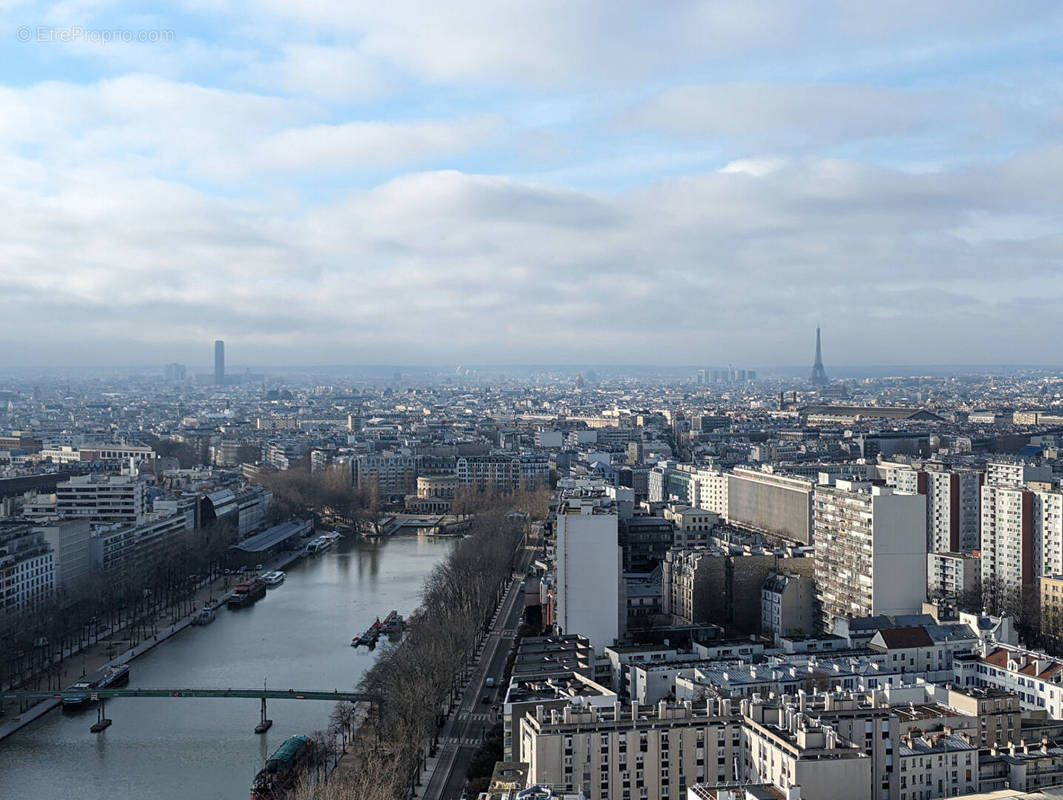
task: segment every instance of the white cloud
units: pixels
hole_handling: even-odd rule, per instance
[[[249,80],[269,92],[278,91],[288,94],[332,100],[361,100],[374,97],[388,89],[386,73],[380,64],[356,47],[297,43],[283,45],[281,59],[254,64],[248,71]]]
[[[344,124],[289,128],[267,137],[255,144],[240,165],[243,173],[276,170],[339,169],[370,168],[381,169],[412,164],[434,156],[460,153],[484,144],[496,135],[501,125],[500,119],[484,117],[443,121],[420,121],[397,123],[369,122],[349,122]]]
[[[760,174],[728,172],[671,180],[614,197],[450,171],[411,174],[286,219],[270,208],[214,199],[177,185],[92,172],[75,173],[56,195],[8,188],[0,196],[0,210],[15,231],[0,246],[0,276],[15,298],[7,325],[47,340],[52,333],[32,324],[41,315],[71,313],[93,321],[81,338],[108,342],[136,336],[167,346],[190,346],[222,332],[253,360],[269,361],[303,346],[319,361],[445,361],[594,360],[623,362],[717,360],[729,353],[753,364],[805,359],[806,342],[792,337],[820,318],[837,333],[831,349],[836,362],[858,360],[887,336],[903,362],[925,360],[929,341],[937,361],[1006,360],[998,329],[1026,289],[1013,270],[1017,254],[1000,242],[964,243],[949,232],[976,214],[994,216],[1003,176],[1022,167],[1015,160],[977,178],[956,171],[918,176],[841,161],[807,160]],[[1059,296],[1058,243],[1045,240],[1023,246],[1022,273],[1037,278],[1043,296]],[[1054,310],[1033,308],[1022,321],[1023,329],[1055,330]],[[1025,359],[1052,358],[1052,336],[1026,341]],[[682,336],[685,349],[661,351]]]
[[[748,174],[758,178],[782,168],[787,163],[785,159],[779,158],[760,158],[756,159],[741,159],[729,162],[718,171],[724,174]]]

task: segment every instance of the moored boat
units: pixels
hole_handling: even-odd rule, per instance
[[[371,649],[375,648],[377,642],[382,631],[382,623],[378,617],[374,622],[361,636],[357,636],[352,639],[351,646],[356,647],[364,645]]]
[[[312,741],[307,736],[293,736],[286,739],[267,760],[265,766],[254,778],[250,793],[251,800],[276,800],[292,788],[299,776],[299,769],[312,753]]]
[[[128,684],[129,678],[130,668],[128,664],[121,664],[112,666],[105,667],[102,675],[96,683],[96,688],[109,688]]]
[[[104,667],[89,679],[77,682],[60,695],[63,710],[74,710],[84,707],[93,701],[93,694],[96,690],[111,688],[127,684],[129,680],[130,667],[126,664],[121,664]]]
[[[92,682],[80,681],[62,693],[61,698],[62,708],[65,710],[75,710],[84,707],[90,702],[92,689],[95,688]]]
[[[394,610],[390,611],[381,624],[381,631],[386,634],[390,634],[401,633],[404,628],[405,624],[403,617]]]
[[[192,620],[192,625],[207,625],[213,622],[216,617],[216,611],[211,607],[205,607],[194,616]]]
[[[250,606],[265,595],[266,591],[266,584],[257,578],[250,581],[246,581],[236,585],[234,588],[233,593],[227,601],[228,608],[238,608]]]
[[[270,588],[280,585],[285,579],[285,572],[278,570],[266,573],[260,579]]]

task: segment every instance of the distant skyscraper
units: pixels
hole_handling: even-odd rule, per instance
[[[223,340],[215,340],[215,357],[214,361],[215,385],[219,386],[224,385],[225,379],[225,349]]]
[[[817,325],[816,334],[816,344],[815,359],[810,378],[810,383],[815,386],[825,386],[829,384],[829,380],[826,374],[822,361],[820,328]]]

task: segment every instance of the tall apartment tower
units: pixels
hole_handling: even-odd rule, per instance
[[[932,465],[926,469],[918,469],[908,464],[895,462],[881,462],[877,470],[888,486],[906,492],[927,495],[927,544],[929,553],[969,553],[980,546],[980,495],[984,474],[977,470],[948,468]]]
[[[981,574],[983,599],[992,612],[1001,609],[1011,613],[1021,613],[1026,603],[1036,592],[1039,578],[1063,573],[1063,492],[1045,486],[1051,482],[1051,467],[1002,461],[987,463],[985,484],[981,488]]]
[[[622,590],[622,552],[618,542],[618,518],[616,508],[604,503],[604,498],[575,495],[563,496],[557,519],[556,559],[557,583],[556,622],[562,634],[581,634],[586,636],[599,655],[606,646],[613,645],[621,631],[621,621],[626,619],[626,603]]]
[[[216,340],[214,344],[214,365],[215,385],[218,386],[224,385],[225,379],[225,348],[223,340]]]
[[[926,593],[926,498],[922,495],[905,493],[866,482],[840,479],[830,484],[817,485],[814,494],[814,537],[817,589],[825,626],[830,629],[834,618],[919,612]]]

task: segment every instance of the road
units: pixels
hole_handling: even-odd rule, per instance
[[[506,662],[522,617],[524,606],[524,587],[520,584],[536,551],[526,546],[518,558],[515,577],[511,582],[486,639],[478,662],[456,709],[442,729],[436,766],[428,780],[421,795],[425,800],[458,800],[461,796],[468,767],[486,734],[499,718],[491,709],[492,703],[501,706],[503,688],[501,682]],[[487,677],[494,678],[495,688],[486,688]],[[488,703],[481,702],[484,696],[491,697]]]

